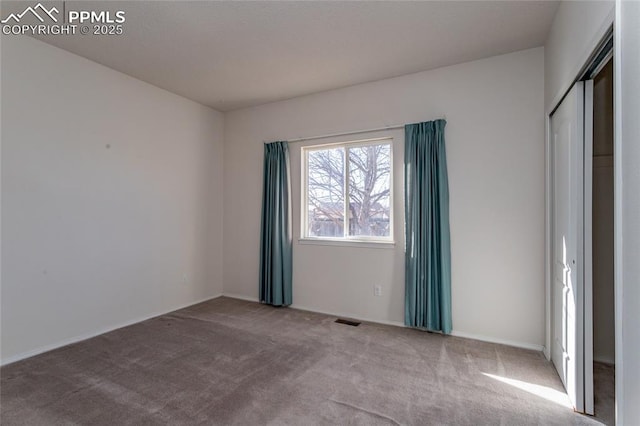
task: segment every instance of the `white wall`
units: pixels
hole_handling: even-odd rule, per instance
[[[1,323],[3,363],[218,295],[222,290],[222,204],[223,115],[213,110],[31,38],[2,37],[2,304]]]
[[[617,198],[616,227],[616,286],[617,319],[621,326],[616,337],[619,342],[616,352],[616,390],[618,399],[617,420],[619,425],[636,425],[640,424],[640,274],[640,156],[640,82],[640,19],[640,2],[617,0],[616,5],[615,72],[616,120],[616,194]]]
[[[598,43],[606,33],[613,21],[614,1],[562,1],[557,11],[545,45],[545,111],[549,113],[560,101],[562,96],[566,93]]]
[[[262,142],[422,121],[447,116],[446,139],[450,179],[451,209],[453,326],[456,333],[540,348],[544,337],[544,280],[543,269],[544,207],[544,109],[543,48],[538,48],[420,73],[346,88],[231,112],[225,115],[224,270],[224,293],[257,300],[263,146]],[[395,133],[396,182],[395,249],[302,245],[298,243],[299,226],[294,226],[294,306],[378,321],[399,323],[403,321],[404,281],[402,186],[401,174],[403,135],[402,131]],[[373,284],[383,284],[383,297],[373,296]],[[296,171],[299,166],[295,160],[300,144],[292,146]],[[299,223],[300,206],[294,206],[295,224]],[[294,173],[294,188],[299,188],[299,174]],[[341,138],[351,140],[369,135]]]

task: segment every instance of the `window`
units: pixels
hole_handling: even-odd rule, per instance
[[[392,147],[390,139],[364,141],[303,148],[303,158],[302,238],[319,239],[385,242],[392,242]]]

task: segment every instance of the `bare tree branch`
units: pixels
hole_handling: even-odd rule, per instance
[[[380,236],[389,234],[390,200],[390,176],[391,172],[390,151],[390,144],[373,145],[328,149],[309,152],[308,175],[309,231],[342,235],[345,220],[344,216],[345,202],[347,202],[349,218],[349,235],[373,235]],[[344,183],[345,159],[347,163],[349,178],[348,192],[344,195]],[[327,227],[328,222],[333,225]]]

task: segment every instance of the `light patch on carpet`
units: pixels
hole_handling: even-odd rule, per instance
[[[483,372],[482,374],[486,376],[525,391],[529,393],[568,408],[573,408],[567,394],[563,392],[544,386],[539,385],[518,380],[495,375]]]

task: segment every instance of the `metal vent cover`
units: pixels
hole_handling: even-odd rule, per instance
[[[348,320],[346,319],[339,318],[335,320],[336,323],[343,324],[356,327],[360,325],[362,323],[355,321]]]

